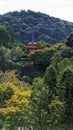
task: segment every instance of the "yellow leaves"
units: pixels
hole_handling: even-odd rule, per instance
[[[24,88],[23,87],[19,87],[14,85],[11,83],[7,83],[5,84],[1,84],[0,86],[1,90],[0,88],[1,92],[2,92],[6,94],[6,97],[4,94],[5,98],[4,96],[5,100],[4,98],[4,104],[5,108],[0,108],[0,112],[7,120],[7,116],[9,119],[9,116],[13,116],[18,115],[23,113],[23,114],[28,112],[29,108],[29,97],[31,94],[31,90],[29,89],[24,90]],[[12,92],[13,90],[13,94]],[[10,94],[11,92],[11,96]],[[18,113],[20,114],[17,114]]]
[[[1,88],[3,89],[2,93],[4,90],[5,95],[3,96],[5,96],[4,99],[5,97],[4,102],[4,107],[6,108],[0,108],[0,112],[3,116],[7,120],[11,119],[12,117],[15,118],[16,118],[16,116],[22,115],[24,118],[26,114],[29,113],[29,108],[30,108],[29,104],[30,102],[29,98],[31,94],[31,89],[26,89],[21,86],[16,86],[11,83],[7,83],[5,84],[1,84],[0,87]],[[10,94],[11,92],[11,96]],[[7,99],[6,97],[7,95]]]
[[[0,84],[0,88],[1,87],[6,90],[8,88],[12,88],[15,92],[16,88],[12,83],[3,83],[5,84]]]
[[[21,97],[29,97],[31,94],[31,90],[26,90],[24,91],[20,90],[22,91],[18,91],[17,90],[16,95],[19,95]]]
[[[27,90],[23,91],[19,89],[15,92],[15,93],[11,98],[10,100],[6,101],[6,106],[15,106],[29,103],[29,100],[28,99],[31,94],[31,90]]]
[[[30,106],[31,108],[30,103],[31,89],[27,89],[26,85],[24,88],[22,85],[23,84],[17,84],[15,85],[11,83],[7,83],[5,84],[1,84],[0,87],[0,92],[1,92],[0,94],[4,93],[3,94],[3,102],[4,104],[2,108],[0,108],[0,114],[4,120],[6,124],[7,123],[8,125],[15,124],[16,124],[16,122],[28,121],[29,120],[29,116]]]

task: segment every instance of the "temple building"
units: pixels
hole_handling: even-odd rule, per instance
[[[29,52],[30,53],[31,53],[35,52],[38,48],[37,47],[37,43],[35,41],[34,43],[30,43],[28,44]]]

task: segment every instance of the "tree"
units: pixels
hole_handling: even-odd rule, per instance
[[[31,94],[31,90],[29,89],[24,88],[20,86],[19,88],[16,86],[10,83],[8,84],[4,84],[0,86],[0,96],[2,93],[3,99],[3,106],[4,107],[0,108],[0,115],[2,115],[4,127],[7,127],[8,130],[14,130],[12,129],[17,130],[19,126],[20,127],[21,127],[22,130],[22,127],[24,127],[28,125],[28,126],[30,125],[29,122],[29,114],[30,110],[29,112],[30,108],[29,103],[29,98]]]
[[[66,45],[70,47],[73,47],[73,31],[67,38],[65,42]]]
[[[46,110],[48,114],[48,118],[50,119],[50,128],[51,130],[55,130],[55,126],[59,123],[60,118],[61,118],[62,109],[61,108],[60,110],[61,110],[61,113],[57,113],[59,112],[59,108],[58,106],[60,105],[60,107],[62,108],[62,103],[60,102],[58,98],[57,93],[58,89],[57,91],[58,80],[56,68],[52,65],[49,66],[49,68],[48,66],[44,75],[44,81],[46,92],[46,100],[47,102],[46,107],[47,109]],[[55,116],[55,121],[54,119]]]
[[[13,42],[14,44],[14,37],[12,32],[10,28],[7,28],[3,26],[1,26],[0,29],[0,46],[2,46],[9,47],[10,41],[12,43]]]
[[[46,97],[45,88],[43,83],[43,79],[38,78],[37,77],[33,83],[33,86],[31,96],[31,114],[32,112],[31,116],[33,128],[36,130],[45,130],[43,129],[47,130],[48,126],[48,122],[49,118],[48,120],[48,114],[46,110],[46,106],[47,102],[46,101]]]
[[[13,66],[13,62],[11,60],[11,53],[10,49],[6,49],[6,47],[0,47],[0,69],[4,71],[8,69],[11,69]]]
[[[62,99],[64,100],[61,100],[65,102],[64,105],[64,110],[65,108],[63,118],[63,122],[67,128],[67,130],[70,130],[68,129],[73,128],[73,122],[72,124],[73,114],[73,70],[72,69],[68,67],[68,68],[65,69],[62,76],[61,83],[61,88],[62,86],[61,91]]]
[[[40,65],[44,67],[45,69],[50,63],[51,57],[53,56],[54,52],[54,50],[49,49],[51,50],[47,50],[46,48],[43,50],[41,50],[34,53],[30,55],[31,61],[33,61],[34,65],[40,66],[38,65]]]
[[[9,41],[9,36],[7,31],[5,27],[0,27],[0,46],[5,45],[3,46],[7,46],[7,45]]]
[[[52,91],[56,89],[54,88],[53,90],[52,87],[56,87],[57,85],[57,79],[53,80],[54,79],[49,79],[53,81],[51,82],[54,82],[54,85],[52,85],[50,81],[45,81],[44,83],[44,79],[37,78],[36,78],[34,82],[33,81],[33,86],[31,96],[31,112],[32,110],[31,114],[32,112],[31,116],[33,128],[36,130],[49,130],[47,129],[54,130],[59,130],[57,129],[61,128],[61,121],[64,110],[64,106],[62,102],[62,101],[59,100],[58,95],[56,95],[55,91]],[[54,73],[56,73],[55,71],[56,71],[54,67],[52,66],[48,67],[49,69],[48,73],[47,78],[46,76],[44,77],[45,79],[48,78],[49,78],[48,75],[51,76],[53,75],[54,74],[54,76],[57,76]],[[47,69],[46,72],[44,73],[47,73]],[[52,73],[52,75],[50,74]],[[50,85],[52,86],[49,86]],[[52,93],[54,94],[51,94]],[[53,71],[53,73],[52,72]]]
[[[49,47],[52,46],[48,43],[42,42],[38,42],[37,44],[37,48],[40,49],[47,48],[45,47]]]
[[[57,81],[57,72],[54,66],[53,65],[49,65],[51,66],[47,67],[44,77],[44,83],[48,86],[50,90],[49,89],[51,98],[51,100],[56,93]]]
[[[54,55],[51,59],[51,65],[55,66],[55,67],[57,71],[58,74],[59,68],[59,63],[61,62],[62,58],[61,54],[58,52],[54,54]]]
[[[60,100],[58,100],[60,99],[56,96],[54,100],[52,100],[51,104],[49,104],[50,111],[51,113],[49,119],[50,117],[50,130],[63,130],[62,123],[62,117],[64,113],[64,103]]]
[[[14,33],[13,32],[11,28],[7,27],[6,28],[6,29],[8,33],[9,37],[9,41],[10,43],[14,43],[15,41]]]
[[[14,93],[14,91],[12,87],[13,86],[7,83],[8,84],[3,83],[5,84],[0,85],[0,108],[6,107],[5,106],[5,100],[7,100],[11,98]]]

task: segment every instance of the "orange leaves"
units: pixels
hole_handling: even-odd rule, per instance
[[[6,71],[5,73],[6,79],[7,77],[8,82],[13,82],[18,80],[16,77],[15,71],[13,70],[11,71]]]
[[[11,106],[13,107],[9,107],[1,109],[0,108],[0,113],[5,117],[9,115],[16,115],[17,112],[21,112],[20,111],[18,107],[15,107]]]

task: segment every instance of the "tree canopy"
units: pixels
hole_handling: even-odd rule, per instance
[[[63,42],[69,34],[69,33],[73,31],[73,23],[61,20],[58,18],[50,17],[50,16],[43,13],[37,12],[36,12],[29,10],[27,11],[23,10],[19,12],[18,11],[10,12],[6,14],[0,16],[0,24],[10,28],[13,30],[15,37],[16,41],[23,42],[25,41],[27,44],[27,42],[31,42],[32,40],[32,32],[34,32],[34,40],[37,41],[44,41],[48,43],[52,43]]]

